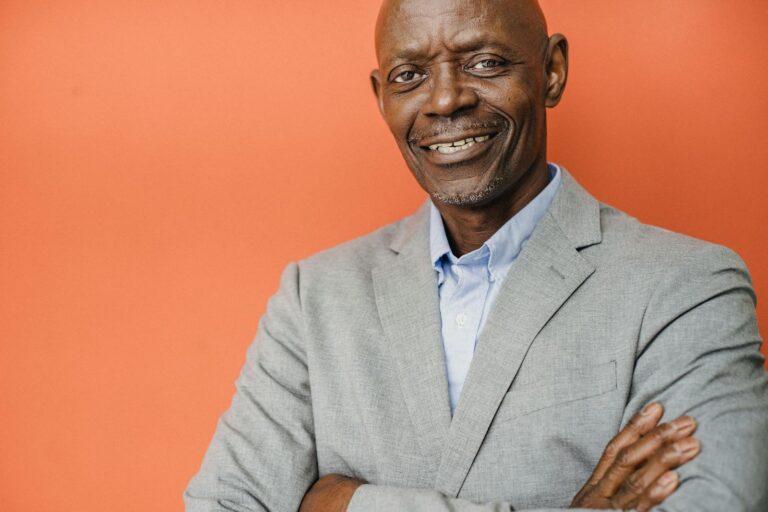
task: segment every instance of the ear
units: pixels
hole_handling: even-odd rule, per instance
[[[546,72],[547,87],[546,92],[545,106],[549,108],[556,106],[559,102],[564,92],[567,80],[568,70],[568,43],[566,38],[561,34],[554,34],[549,39],[547,51]]]
[[[381,83],[380,74],[378,69],[374,69],[370,74],[370,79],[373,92],[377,100],[378,106],[380,111],[383,116],[384,114],[384,108],[381,87]]]

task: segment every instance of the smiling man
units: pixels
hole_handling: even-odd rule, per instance
[[[240,377],[231,407],[222,417],[201,468],[184,493],[188,511],[405,511],[471,511],[550,510],[562,508],[758,512],[768,508],[768,387],[754,312],[755,299],[744,263],[728,249],[644,225],[591,197],[564,168],[546,161],[546,109],[559,104],[568,74],[568,45],[563,35],[548,35],[544,18],[535,0],[390,0],[383,4],[375,33],[378,67],[370,76],[379,107],[412,173],[430,198],[416,214],[366,236],[288,266],[262,321]]]

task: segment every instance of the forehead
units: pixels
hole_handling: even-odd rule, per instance
[[[525,1],[507,0],[395,0],[384,3],[377,26],[376,43],[377,54],[381,64],[404,57],[413,56],[445,49],[458,52],[486,46],[501,46],[520,53],[536,45],[536,20],[525,6]]]

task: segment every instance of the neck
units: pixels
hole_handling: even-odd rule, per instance
[[[485,205],[479,206],[465,206],[447,205],[439,202],[435,205],[440,212],[445,224],[446,231],[451,249],[455,255],[460,256],[475,250],[479,248],[511,218],[521,210],[545,188],[549,181],[549,171],[545,162],[536,164],[514,184],[509,192]]]

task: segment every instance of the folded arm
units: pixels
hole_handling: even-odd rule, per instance
[[[692,436],[696,427],[695,419],[685,416],[671,422],[659,424],[664,409],[659,403],[652,403],[636,414],[608,445],[588,481],[574,498],[570,508],[582,510],[606,509],[646,511],[661,503],[676,490],[679,481],[674,469],[696,457],[699,450],[698,441]],[[369,485],[364,482],[339,475],[326,475],[313,485],[302,502],[300,512],[343,512],[349,510],[404,511],[491,512],[516,510],[507,502],[474,503],[463,499],[448,497],[435,490]],[[535,509],[540,512],[552,509]]]
[[[711,511],[756,512],[768,510],[768,395],[768,382],[760,349],[761,342],[755,316],[755,298],[745,266],[736,253],[722,247],[708,246],[687,256],[689,262],[675,266],[661,282],[649,303],[642,328],[630,399],[626,411],[626,420],[647,402],[657,400],[664,404],[669,417],[685,414],[695,417],[699,425],[696,435],[703,447],[700,456],[680,469],[681,484],[677,492],[655,510],[659,512]]]

